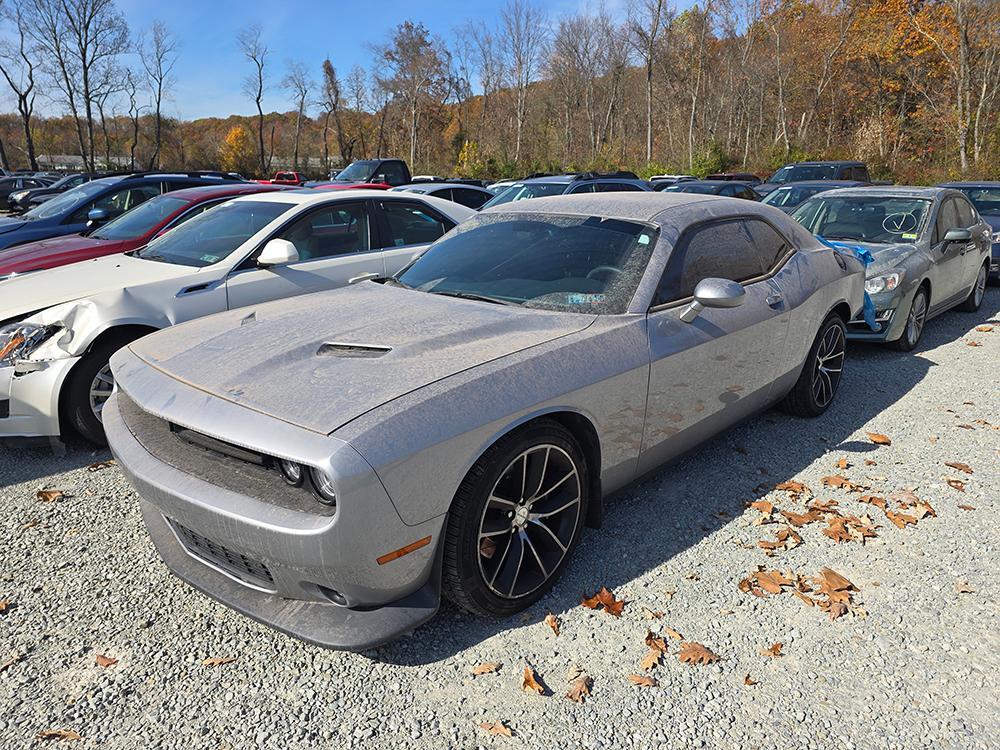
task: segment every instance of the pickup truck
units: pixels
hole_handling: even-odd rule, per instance
[[[411,180],[411,174],[406,162],[400,159],[369,159],[355,161],[331,177],[330,181],[311,184],[311,187],[330,190],[363,187],[370,189],[382,189],[387,190],[393,187],[409,184]]]
[[[272,179],[268,180],[256,180],[255,182],[262,184],[270,184],[294,186],[302,186],[306,181],[306,177],[300,173],[293,171],[277,171]]]

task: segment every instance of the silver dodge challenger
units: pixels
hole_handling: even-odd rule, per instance
[[[364,280],[346,288],[226,312],[156,332],[121,349],[111,360],[117,389],[105,408],[105,429],[114,454],[140,496],[145,524],[163,560],[178,577],[244,614],[309,642],[356,651],[389,641],[434,616],[442,596],[476,614],[507,617],[540,599],[564,569],[584,527],[601,525],[602,498],[755,412],[781,401],[794,415],[817,416],[831,405],[841,380],[845,357],[845,325],[863,306],[864,271],[860,260],[823,245],[780,210],[737,199],[685,194],[629,193],[545,197],[488,210],[460,225],[395,277]]]

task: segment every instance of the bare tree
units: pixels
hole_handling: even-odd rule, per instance
[[[251,63],[252,71],[244,80],[242,89],[244,93],[254,99],[258,115],[258,125],[257,129],[259,169],[262,176],[266,177],[270,171],[270,160],[265,154],[264,132],[265,128],[265,121],[262,104],[266,80],[266,64],[269,53],[269,49],[263,41],[261,36],[262,32],[258,25],[252,25],[239,32],[237,39],[239,47],[244,57]]]
[[[360,65],[354,65],[348,75],[346,83],[347,89],[348,106],[352,110],[350,119],[355,122],[354,130],[362,158],[367,158],[368,152],[367,134],[368,130],[365,121],[365,112],[370,106],[368,75]],[[342,161],[346,161],[350,156],[342,154]],[[351,141],[351,154],[353,154],[353,141]]]
[[[152,26],[148,42],[144,37],[140,42],[140,58],[146,77],[146,84],[152,96],[154,115],[154,140],[153,149],[148,162],[148,169],[159,168],[162,143],[162,108],[163,100],[173,82],[172,72],[177,60],[177,43],[164,23],[157,21]]]
[[[36,62],[39,53],[33,49],[28,37],[25,14],[19,5],[12,10],[5,6],[1,6],[2,20],[14,24],[15,40],[0,42],[0,71],[17,99],[17,107],[21,120],[25,142],[25,149],[29,165],[32,170],[38,170],[38,164],[32,132],[32,119],[36,94],[35,87]]]
[[[628,26],[636,50],[640,55],[644,66],[646,105],[646,162],[652,162],[653,144],[653,89],[655,62],[658,42],[663,31],[668,25],[672,15],[664,0],[633,0],[630,6]]]
[[[131,69],[125,69],[124,92],[128,99],[128,114],[131,128],[129,153],[130,157],[129,166],[130,171],[136,169],[136,153],[139,139],[140,119],[142,108],[138,101],[139,82],[138,77]]]
[[[305,115],[308,100],[313,83],[309,77],[304,64],[298,61],[288,63],[288,71],[282,81],[282,86],[292,98],[296,111],[293,141],[293,169],[299,171],[299,151],[302,122]]]
[[[344,163],[350,161],[353,149],[353,141],[348,141],[345,131],[344,97],[341,83],[336,70],[330,60],[326,58],[322,65],[323,80],[321,104],[325,112],[325,119],[323,137],[325,167],[329,170],[329,120],[333,119],[337,139],[338,161]],[[366,84],[363,79],[364,73],[359,68],[362,78],[361,87],[363,96],[363,89]]]
[[[514,88],[516,97],[515,112],[515,140],[514,161],[520,161],[528,100],[528,89],[536,80],[543,64],[548,36],[546,20],[543,13],[525,0],[509,0],[502,10],[500,27],[505,39],[506,64],[509,84]]]

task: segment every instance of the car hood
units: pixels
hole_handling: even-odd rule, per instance
[[[22,273],[40,268],[47,268],[62,265],[87,258],[80,256],[80,252],[87,250],[93,251],[93,257],[112,253],[122,246],[122,241],[114,240],[103,240],[77,234],[33,242],[0,251],[0,277],[13,273]]]
[[[994,232],[1000,231],[1000,215],[994,214],[981,214],[982,218],[985,222],[989,224],[991,228]]]
[[[859,246],[869,251],[873,257],[873,261],[866,269],[866,278],[872,278],[899,266],[908,259],[919,252],[918,246],[911,243],[882,244],[851,241],[844,241],[844,244]]]
[[[582,330],[592,323],[596,316],[543,311],[457,299],[365,282],[354,286],[221,313],[157,332],[130,345],[131,352],[163,373],[207,393],[314,432],[328,434],[370,410],[410,392],[467,369]]]
[[[117,254],[0,280],[0,320],[16,319],[53,306],[110,291],[118,291],[146,283],[189,275],[194,269],[187,266],[144,260],[125,255]]]
[[[2,217],[0,220],[0,234],[4,234],[19,229],[28,223],[27,221],[20,219],[8,217]]]

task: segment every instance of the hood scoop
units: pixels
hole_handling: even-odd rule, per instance
[[[391,347],[370,345],[353,343],[325,342],[318,349],[315,355],[323,357],[334,357],[348,359],[370,359],[382,357],[392,351]]]

